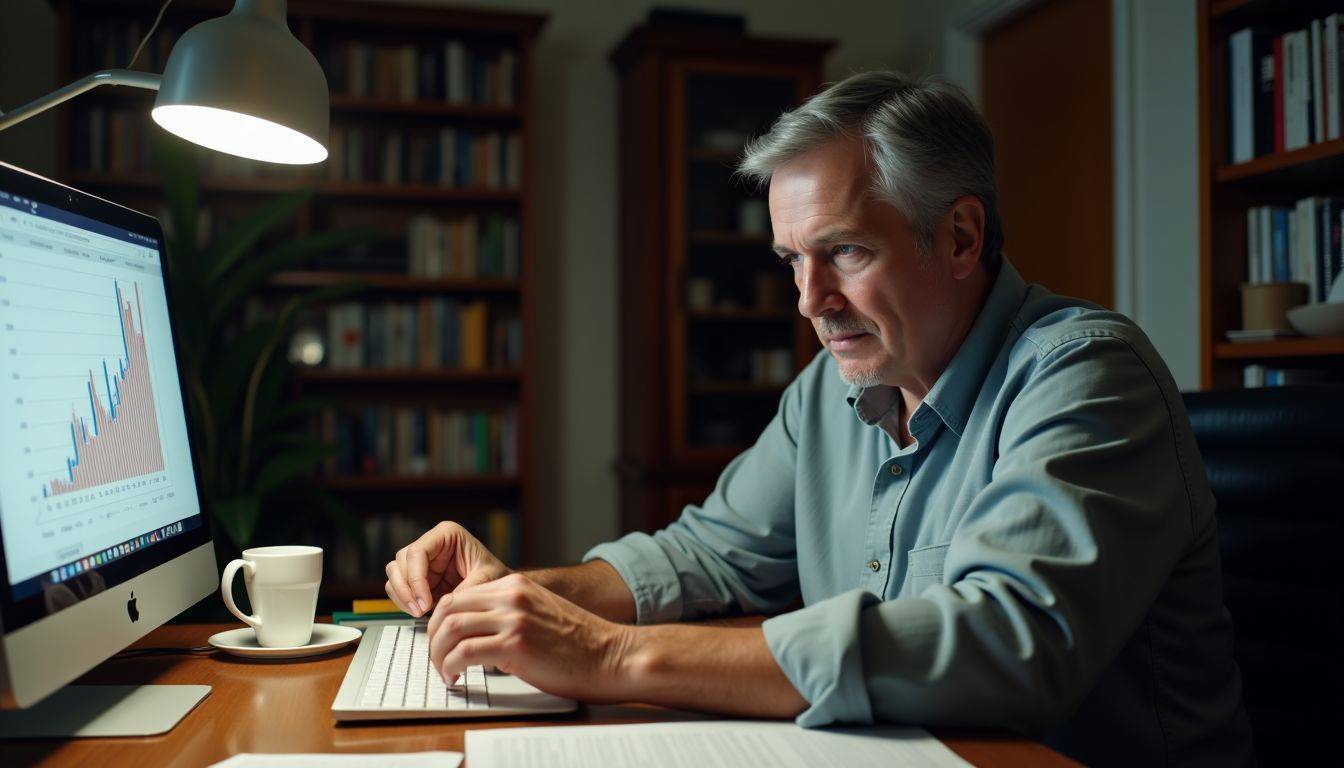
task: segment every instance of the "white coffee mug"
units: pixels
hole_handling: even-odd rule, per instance
[[[295,647],[310,643],[322,570],[323,549],[311,546],[270,546],[243,550],[242,558],[231,561],[222,571],[221,590],[226,607],[242,621],[254,628],[259,645],[266,647]],[[239,569],[243,570],[246,590],[255,615],[244,615],[236,605],[232,593],[233,578]]]

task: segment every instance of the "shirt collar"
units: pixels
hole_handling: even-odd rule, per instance
[[[956,353],[924,399],[921,408],[926,406],[959,436],[963,433],[969,415],[989,367],[997,356],[1010,323],[1025,299],[1027,285],[1007,258],[1003,256],[996,278],[975,322]],[[899,395],[897,388],[888,384],[869,387],[851,386],[846,395],[847,401],[861,420],[870,425],[875,424],[895,406]]]

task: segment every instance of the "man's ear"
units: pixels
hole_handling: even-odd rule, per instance
[[[984,242],[985,211],[982,202],[975,195],[964,195],[953,202],[945,218],[950,224],[953,245],[951,257],[951,264],[954,278],[960,280],[966,278],[978,267]]]

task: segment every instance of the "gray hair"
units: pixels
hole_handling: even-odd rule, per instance
[[[935,224],[957,198],[968,194],[976,196],[985,208],[985,228],[981,259],[987,270],[996,270],[1005,238],[998,210],[992,137],[988,126],[961,88],[934,78],[912,80],[890,70],[857,73],[824,89],[797,108],[781,115],[767,133],[748,143],[737,172],[764,186],[778,167],[832,139],[849,134],[859,134],[876,170],[874,194],[892,203],[912,222],[922,253],[931,251]]]

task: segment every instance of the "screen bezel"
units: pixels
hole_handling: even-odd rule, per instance
[[[212,540],[210,523],[205,514],[205,501],[200,468],[194,460],[197,437],[192,419],[186,418],[188,457],[196,487],[198,504],[195,516],[200,518],[200,524],[162,541],[91,570],[103,577],[103,588],[53,612],[48,612],[42,592],[17,602],[12,593],[3,546],[3,531],[0,529],[0,617],[5,635],[46,618],[56,616],[128,581],[151,571]],[[41,204],[63,209],[154,240],[160,244],[160,273],[164,282],[170,333],[177,365],[179,391],[185,415],[191,412],[182,365],[182,341],[175,331],[175,298],[169,272],[166,242],[159,221],[153,217],[0,161],[0,189],[34,200]]]

